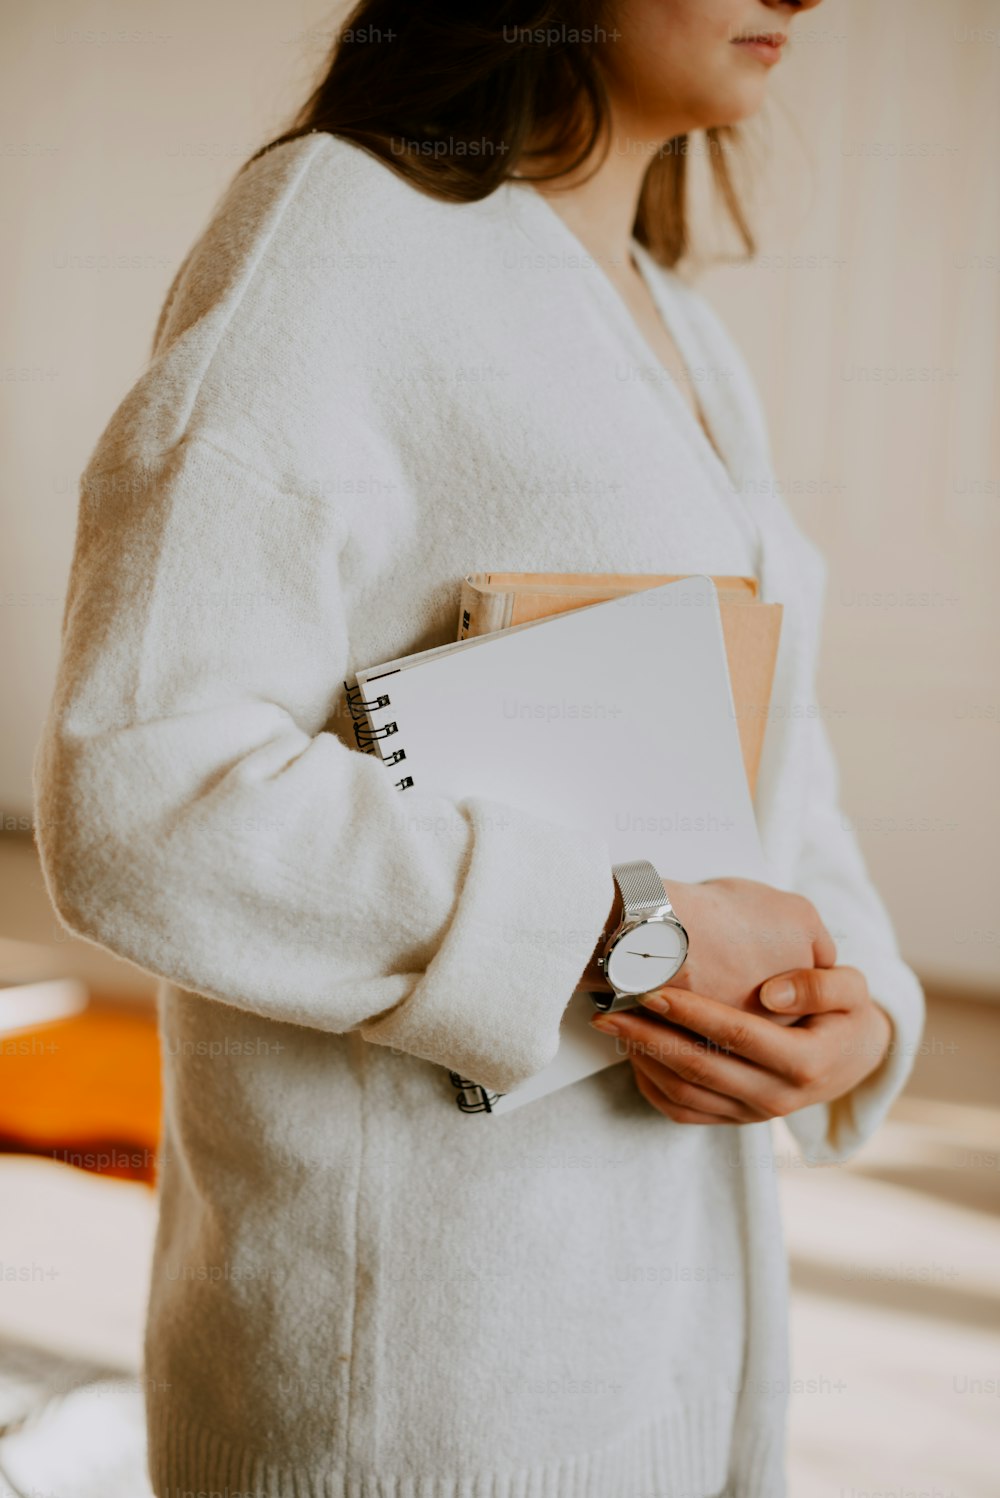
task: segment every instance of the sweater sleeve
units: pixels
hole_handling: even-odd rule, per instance
[[[35,763],[38,838],[46,884],[66,927],[184,988],[278,1021],[343,1032],[444,1065],[499,1091],[507,1091],[547,1064],[557,1050],[560,1019],[608,917],[613,891],[609,849],[597,838],[476,797],[460,802],[396,788],[381,762],[348,746],[332,728],[350,658],[342,559],[348,543],[329,495],[289,491],[201,434],[185,437],[155,459],[85,474],[56,691]]]
[[[871,995],[890,1017],[893,1031],[887,1056],[876,1070],[849,1093],[831,1103],[810,1106],[788,1116],[785,1121],[803,1151],[808,1164],[835,1164],[851,1156],[878,1127],[907,1080],[920,1044],[924,1014],[923,992],[913,971],[902,961],[888,912],[870,878],[858,841],[839,803],[839,775],[827,728],[818,716],[808,720],[812,757],[809,806],[794,887],[811,900],[837,943],[837,963],[857,967],[866,977]]]

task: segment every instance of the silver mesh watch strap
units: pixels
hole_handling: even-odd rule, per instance
[[[657,911],[666,910],[672,913],[672,908],[661,879],[653,865],[645,859],[613,866],[612,871],[621,892],[624,909],[624,919],[628,921],[645,918]]]

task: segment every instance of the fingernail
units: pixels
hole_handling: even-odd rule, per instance
[[[599,1014],[591,1019],[590,1023],[593,1027],[606,1034],[617,1036],[623,1033],[619,1024],[612,1018],[603,1014]]]
[[[668,1000],[660,994],[655,992],[651,992],[640,997],[640,1004],[651,1009],[655,1012],[661,1014],[667,1014],[670,1010],[670,1004]]]
[[[784,1009],[792,1006],[796,997],[796,990],[794,984],[786,979],[764,986],[760,995],[762,1004],[766,1007],[774,1009]]]

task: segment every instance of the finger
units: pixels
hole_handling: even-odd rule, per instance
[[[760,1122],[765,1115],[741,1101],[707,1089],[685,1080],[667,1067],[645,1056],[636,1055],[631,1057],[633,1069],[647,1078],[675,1107],[723,1118],[732,1123]]]
[[[646,1009],[711,1041],[721,1050],[770,1070],[784,1072],[797,1051],[790,1031],[778,1025],[766,1014],[751,1014],[705,995],[667,985],[642,996],[639,1010],[624,1012],[637,1014]],[[614,1018],[623,1018],[619,1012]]]
[[[816,968],[829,968],[836,965],[837,957],[837,946],[824,923],[820,921],[818,929],[812,933],[813,943],[813,963]]]
[[[726,1117],[680,1106],[676,1104],[660,1090],[648,1076],[634,1067],[634,1073],[637,1087],[641,1094],[656,1110],[676,1123],[683,1124],[717,1125],[724,1124],[732,1126],[735,1120]]]
[[[770,1072],[741,1057],[727,1053],[699,1035],[665,1022],[646,1019],[633,1011],[616,1013],[613,1017],[628,1057],[661,1064],[680,1078],[708,1091],[755,1105],[757,1100],[774,1091],[774,1077]],[[758,1022],[774,1030],[778,1030],[765,1019]]]
[[[817,1014],[849,1010],[864,999],[867,994],[867,984],[859,970],[848,965],[825,969],[815,968],[796,969],[770,978],[760,987],[759,996],[762,1005],[784,1016]]]

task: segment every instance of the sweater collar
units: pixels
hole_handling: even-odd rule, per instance
[[[662,369],[661,362],[637,325],[629,309],[603,264],[592,254],[541,192],[526,180],[514,178],[505,183],[519,226],[538,246],[584,278],[590,292],[602,303],[609,318],[618,326],[625,342],[633,348],[643,366]],[[733,489],[736,479],[731,421],[718,400],[718,380],[708,379],[699,391],[699,404],[711,438],[689,408],[669,371],[663,369],[664,379],[655,381],[675,425],[683,432],[713,485]],[[671,274],[658,265],[645,247],[632,237],[629,252],[686,367],[699,369],[704,363],[704,350],[694,346],[691,332],[671,283]]]

